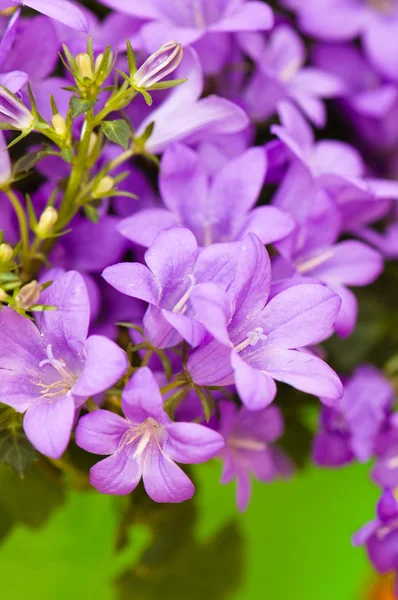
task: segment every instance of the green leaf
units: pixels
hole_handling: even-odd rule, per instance
[[[130,76],[133,76],[137,70],[136,63],[135,55],[130,41],[127,38],[126,42],[128,63]]]
[[[101,128],[106,137],[111,141],[121,146],[126,150],[128,149],[130,140],[132,135],[131,130],[128,124],[124,119],[119,119],[121,120],[106,121],[101,124]]]
[[[148,88],[150,90],[162,90],[172,88],[186,82],[188,80],[185,78],[182,79],[170,80],[156,83]]]
[[[16,473],[22,478],[24,475],[29,464],[35,459],[36,455],[34,448],[27,439],[22,427],[22,422],[14,410],[8,407],[2,406],[0,410],[0,462],[11,466]]]
[[[63,148],[61,152],[61,155],[64,161],[71,163],[72,160],[74,156],[73,150],[70,148]]]
[[[13,169],[13,175],[17,176],[16,175],[30,171],[38,162],[44,158],[50,155],[54,155],[54,151],[44,150],[23,155],[20,159],[15,162]]]
[[[98,211],[94,206],[90,205],[85,205],[84,208],[85,214],[88,219],[96,225],[99,221],[99,216]]]
[[[79,98],[75,96],[73,96],[70,102],[71,112],[72,118],[75,118],[85,113],[89,110],[95,105],[95,101],[88,100]]]
[[[210,420],[214,406],[214,400],[211,395],[209,391],[205,389],[195,385],[194,388],[200,399],[205,417],[207,422]]]

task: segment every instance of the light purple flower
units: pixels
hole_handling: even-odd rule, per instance
[[[203,89],[203,74],[196,54],[192,50],[186,49],[183,60],[177,72],[176,78],[187,78],[186,82],[172,89],[165,101],[157,108],[150,113],[137,128],[137,137],[143,134],[148,125],[154,122],[154,130],[146,144],[146,149],[153,153],[161,153],[167,145],[177,141],[184,141],[191,144],[219,134],[231,134],[245,129],[249,122],[247,116],[240,107],[226,99],[213,95],[200,99]]]
[[[145,20],[141,28],[141,36],[148,51],[152,52],[157,49],[159,45],[173,39],[185,46],[192,45],[198,52],[208,72],[217,72],[227,60],[231,46],[230,33],[241,31],[261,31],[270,29],[273,24],[273,14],[271,8],[263,2],[255,0],[189,0],[182,2],[178,0],[148,0],[144,3],[140,0],[102,0],[104,4],[114,9]],[[213,60],[208,60],[210,53]]]
[[[127,238],[146,247],[150,246],[159,231],[175,226],[187,227],[193,232],[200,246],[208,246],[214,243],[241,240],[247,232],[255,232],[263,243],[267,244],[280,240],[290,233],[294,227],[294,221],[289,215],[272,206],[254,207],[263,185],[267,166],[264,148],[252,148],[227,164],[210,182],[198,154],[189,148],[177,143],[167,148],[162,158],[159,180],[159,185],[165,208],[153,208],[140,211],[120,223],[118,230]]]
[[[221,483],[226,484],[236,478],[236,497],[238,509],[243,512],[248,506],[251,495],[251,475],[263,482],[271,482],[279,476],[287,477],[293,472],[293,468],[288,458],[273,444],[283,433],[283,420],[279,409],[274,406],[258,411],[249,411],[243,407],[239,409],[231,402],[222,401],[219,406],[220,412],[220,419],[219,430],[225,441],[225,446],[220,455],[223,462],[223,469]]]
[[[0,401],[25,414],[23,425],[27,437],[40,452],[52,458],[59,458],[67,447],[75,417],[75,410],[83,404],[87,398],[103,391],[112,385],[122,376],[128,365],[126,354],[116,344],[102,336],[87,337],[89,322],[89,300],[82,276],[72,271],[58,278],[53,285],[42,293],[40,299],[42,303],[59,307],[57,311],[45,311],[38,317],[38,325],[8,308],[3,308],[0,313]]]
[[[202,284],[193,292],[191,301],[198,320],[202,322],[215,339],[206,342],[191,355],[188,362],[188,370],[194,382],[199,385],[228,385],[234,383],[243,402],[249,410],[259,410],[271,403],[276,393],[275,380],[287,383],[301,390],[324,398],[331,404],[342,396],[342,386],[340,380],[331,368],[317,357],[297,349],[315,343],[328,333],[337,316],[341,302],[338,296],[325,286],[315,284],[296,286],[282,292],[267,302],[271,286],[271,269],[269,257],[261,241],[253,234],[247,234],[239,258],[236,278],[226,292],[214,284]]]
[[[106,268],[102,277],[116,289],[129,296],[143,300],[149,303],[143,322],[146,337],[158,348],[172,347],[185,339],[193,346],[199,345],[206,333],[202,324],[195,320],[190,301],[191,295],[197,284],[206,281],[215,281],[227,286],[234,277],[239,246],[235,244],[217,244],[199,252],[196,239],[190,230],[179,228],[173,228],[159,233],[151,247],[145,253],[146,266],[139,263],[122,263]]]
[[[386,489],[379,501],[377,507],[377,518],[367,524],[353,536],[353,546],[366,545],[367,552],[370,559],[377,571],[381,573],[386,573],[390,571],[398,571],[398,503],[393,491],[394,490]],[[398,585],[396,585],[396,593],[398,593]]]
[[[19,129],[23,131],[31,129],[35,120],[33,115],[23,103],[13,94],[3,86],[0,84],[0,121],[10,125],[10,129]]]
[[[391,416],[389,425],[378,438],[375,445],[376,463],[372,473],[372,477],[375,482],[382,487],[388,487],[393,489],[398,486],[398,421],[395,412]]]
[[[195,488],[188,477],[175,463],[192,464],[204,462],[215,456],[223,448],[223,439],[220,434],[202,425],[192,423],[172,422],[163,409],[163,400],[154,376],[148,368],[144,367],[135,373],[125,388],[122,397],[122,406],[125,418],[106,410],[97,410],[81,418],[76,429],[76,441],[79,446],[92,453],[111,456],[97,463],[90,471],[90,482],[99,491],[106,494],[125,495],[133,491],[142,478],[147,493],[155,502],[181,502],[192,497]]]
[[[398,20],[398,3],[394,0],[305,0],[285,0],[284,4],[298,12],[300,26],[305,32],[322,39],[333,41],[340,41],[352,39],[361,36],[366,52],[373,63],[384,75],[398,80],[398,58],[397,54]]]
[[[276,111],[277,106],[280,100],[287,99],[297,104],[310,121],[319,127],[326,126],[326,110],[322,100],[340,95],[344,89],[343,81],[334,75],[314,66],[305,67],[306,53],[304,43],[297,33],[290,26],[281,24],[271,32],[267,43],[260,34],[245,34],[240,36],[240,41],[247,53],[256,65],[256,70],[244,92],[243,97],[248,106],[248,112],[256,119],[269,119]],[[254,35],[258,35],[258,41],[254,39]]]
[[[361,462],[367,462],[375,452],[375,443],[378,436],[386,424],[388,415],[391,409],[394,396],[394,392],[391,385],[379,370],[369,365],[364,365],[357,368],[354,374],[344,385],[344,394],[333,408],[324,408],[321,417],[320,431],[314,440],[313,457],[316,463],[320,465],[338,466],[349,462],[355,458]]]
[[[15,6],[25,6],[33,9],[45,15],[57,20],[74,29],[80,31],[88,32],[88,24],[84,14],[75,3],[64,0],[0,0],[0,10]]]

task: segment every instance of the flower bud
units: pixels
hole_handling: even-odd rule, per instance
[[[37,235],[40,237],[44,237],[51,233],[58,219],[58,213],[56,209],[50,206],[45,209],[40,218],[36,230]]]
[[[100,180],[93,191],[93,196],[95,197],[102,196],[107,193],[111,191],[113,188],[115,183],[113,178],[107,175]]]
[[[176,42],[171,41],[164,44],[154,53],[148,58],[132,77],[134,85],[138,88],[145,89],[149,88],[165,77],[176,69],[182,60],[183,52],[182,46]]]
[[[27,310],[38,301],[42,290],[42,286],[35,280],[26,285],[22,287],[20,291],[16,297],[17,306],[22,309]]]
[[[13,254],[13,249],[9,244],[3,243],[1,244],[0,245],[0,263],[5,263],[9,262],[12,258]]]
[[[88,151],[88,157],[91,157],[94,151],[98,138],[97,134],[96,134],[93,132],[90,137]]]
[[[66,123],[64,118],[59,114],[55,114],[52,119],[52,124],[54,129],[59,136],[63,137],[66,135],[67,131]]]
[[[35,117],[19,99],[6,88],[0,84],[0,120],[8,123],[14,128],[21,130],[31,129],[35,121]]]
[[[82,78],[86,78],[93,79],[93,70],[92,63],[90,57],[87,53],[81,53],[76,56],[76,62],[79,72],[79,73]]]
[[[0,302],[4,302],[8,299],[8,295],[7,294],[4,290],[0,288]]]

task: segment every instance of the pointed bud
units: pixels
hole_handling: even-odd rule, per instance
[[[93,153],[97,143],[98,138],[97,134],[93,132],[90,137],[88,151],[88,157],[91,157]]]
[[[0,245],[0,263],[5,263],[9,262],[12,258],[13,254],[13,249],[9,244],[3,243],[1,244]]]
[[[107,193],[111,191],[113,189],[115,182],[113,178],[109,176],[104,176],[99,182],[93,191],[93,197],[97,197],[102,196]]]
[[[63,137],[66,135],[67,131],[66,123],[64,118],[59,114],[55,114],[52,119],[52,124],[54,129],[59,136]]]
[[[4,86],[0,85],[0,120],[9,123],[14,129],[24,130],[31,129],[35,120],[34,116],[20,100]]]
[[[85,53],[81,53],[76,56],[76,62],[80,75],[83,79],[86,78],[93,79],[93,68],[91,60],[89,54]]]
[[[132,77],[132,81],[137,88],[147,89],[161,80],[175,70],[179,65],[182,59],[183,53],[182,46],[176,42],[171,41],[164,44],[154,53],[150,56]]]
[[[52,232],[55,225],[58,219],[58,213],[55,208],[50,206],[45,209],[40,218],[36,230],[36,232],[39,237],[45,237]]]
[[[42,286],[35,280],[26,285],[22,287],[20,291],[16,297],[17,306],[22,309],[27,310],[38,301],[42,290]]]

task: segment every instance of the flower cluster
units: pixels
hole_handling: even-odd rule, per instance
[[[372,477],[383,489],[376,520],[355,537],[355,543],[365,543],[375,567],[382,572],[398,569],[398,420],[394,412],[394,388],[386,375],[371,365],[359,365],[351,376],[336,373],[322,344],[331,337],[348,338],[356,329],[360,309],[354,289],[372,284],[381,275],[386,260],[398,257],[398,152],[398,4],[394,1],[283,0],[275,10],[262,0],[145,0],[102,0],[112,11],[101,21],[90,10],[66,0],[1,1],[0,84],[0,272],[0,397],[4,426],[25,436],[32,446],[61,471],[68,458],[67,448],[75,444],[89,453],[105,456],[90,469],[90,483],[103,494],[130,494],[142,480],[147,493],[155,502],[182,502],[195,493],[189,475],[176,464],[191,465],[217,457],[223,464],[222,484],[236,479],[238,508],[243,511],[250,501],[252,477],[264,482],[294,474],[294,458],[284,446],[283,384],[299,391],[298,398],[321,413],[311,456],[320,468],[376,459]],[[330,140],[329,106],[350,133]],[[27,6],[42,13],[28,18],[19,6]],[[14,145],[16,160],[12,163],[8,149]]]

